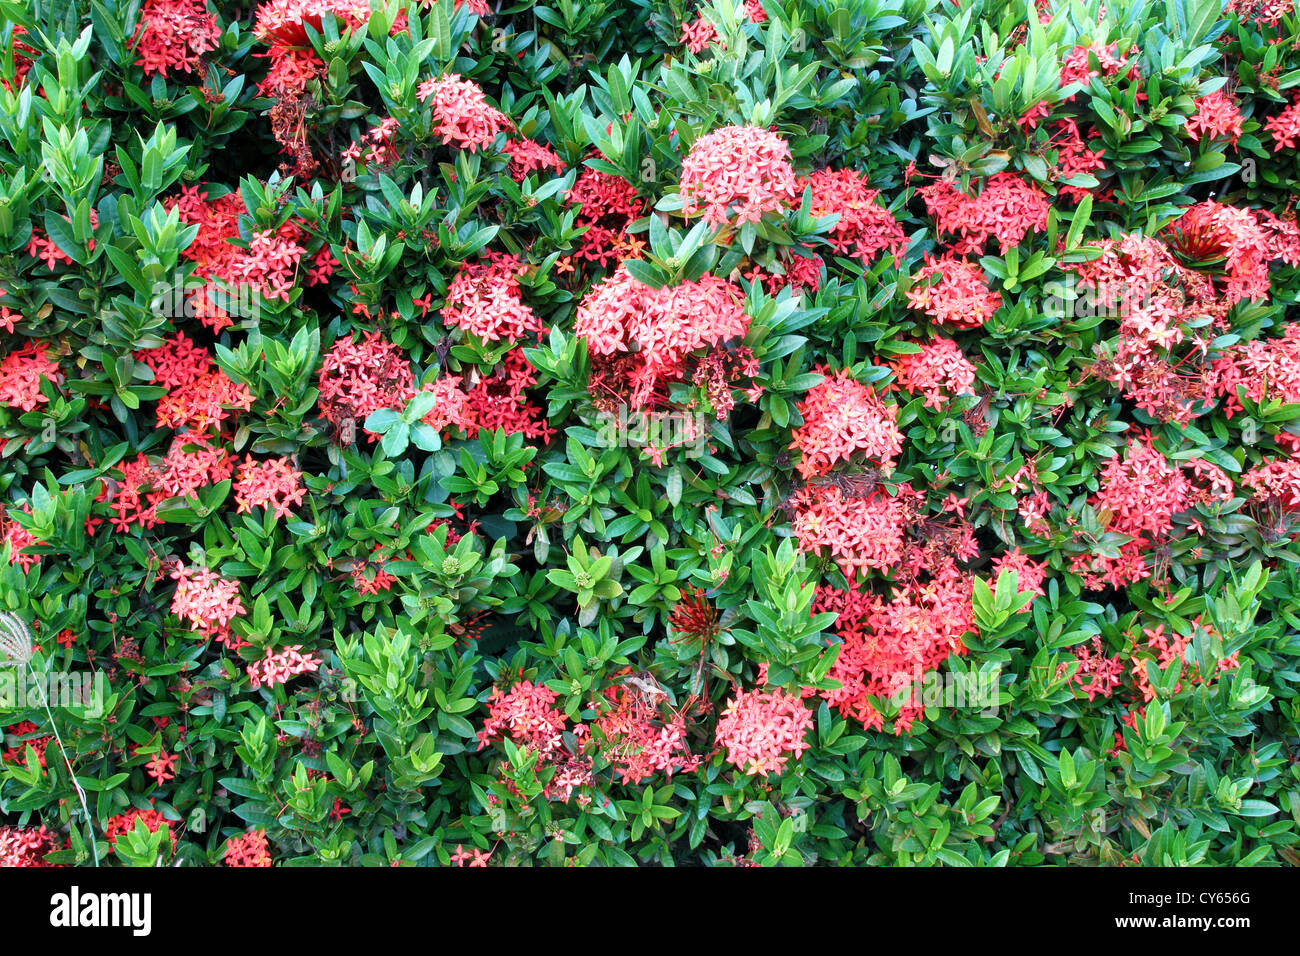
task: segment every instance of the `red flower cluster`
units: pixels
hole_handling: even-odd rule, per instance
[[[628,680],[608,687],[593,707],[597,712],[592,728],[602,756],[609,762],[623,784],[640,784],[661,770],[670,779],[675,771],[688,772],[698,767],[702,759],[699,755],[692,755],[686,740],[687,727],[684,716],[676,713],[665,719],[662,713],[666,696],[657,686],[641,681]]]
[[[146,75],[159,75],[166,77],[169,69],[184,73],[199,73],[203,70],[204,55],[217,47],[222,32],[215,17],[207,11],[204,0],[146,0],[139,12],[139,22],[129,44],[139,56],[135,64],[141,67]]]
[[[847,368],[832,375],[825,367],[816,370],[828,377],[811,389],[797,408],[804,422],[793,430],[791,447],[803,453],[795,468],[803,478],[828,473],[838,462],[851,462],[855,453],[864,452],[867,460],[888,475],[901,452],[902,437],[896,425],[897,407],[883,402],[873,389],[855,380]]]
[[[722,49],[726,48],[725,43],[719,38],[715,28],[701,11],[694,22],[681,22],[681,41],[691,53],[699,53],[712,43],[718,44]],[[740,18],[756,24],[765,23],[768,17],[759,0],[744,0],[743,4],[737,12]]]
[[[1012,548],[992,560],[993,580],[1004,571],[1016,572],[1018,584],[1018,591],[1022,593],[1032,593],[1039,597],[1044,595],[1043,585],[1048,575],[1048,567],[1044,562],[1036,561],[1016,548]]]
[[[745,774],[763,776],[781,772],[790,756],[797,760],[810,746],[804,737],[813,724],[812,713],[799,698],[781,689],[757,690],[749,691],[739,690],[723,710],[715,731],[717,745],[726,749],[726,759]]]
[[[246,210],[238,190],[210,201],[204,186],[183,187],[179,196],[164,201],[164,207],[178,210],[182,223],[198,226],[198,233],[182,255],[196,264],[194,275],[208,283],[207,287],[193,290],[188,307],[206,326],[218,331],[233,324],[223,305],[232,299],[232,291],[248,285],[266,298],[287,301],[295,287],[327,281],[335,263],[327,247],[322,247],[313,262],[303,245],[308,236],[299,223],[291,219],[274,230],[254,231],[245,248],[234,243],[240,238],[239,220]]]
[[[932,218],[939,236],[951,235],[956,237],[951,250],[958,255],[982,252],[989,238],[996,238],[1003,254],[1020,243],[1030,231],[1041,232],[1046,229],[1050,203],[1041,189],[1010,172],[1000,172],[989,178],[977,197],[959,191],[951,181],[941,178],[918,190]]]
[[[549,442],[555,433],[546,418],[544,409],[527,401],[525,391],[536,384],[537,372],[525,355],[522,348],[516,348],[507,353],[493,373],[479,379],[467,393],[464,405],[462,426],[469,438],[475,438],[481,429],[492,431],[502,429],[509,433],[518,432],[531,439]]]
[[[24,549],[42,543],[18,522],[7,518],[0,507],[0,555],[7,544],[10,549],[9,564],[18,564],[25,573],[41,562],[41,555],[35,554],[23,553]],[[24,504],[22,511],[31,514],[30,504]]]
[[[306,491],[301,483],[302,473],[294,469],[286,456],[257,461],[249,457],[241,464],[233,488],[237,505],[237,513],[247,513],[254,507],[271,508],[276,518],[288,517],[291,513],[291,508],[302,503]]]
[[[1254,496],[1257,500],[1275,503],[1285,510],[1294,510],[1300,507],[1300,459],[1273,459],[1265,462],[1245,472],[1242,477],[1243,484],[1252,490]]]
[[[227,841],[223,857],[224,864],[229,867],[269,867],[273,866],[264,829],[254,829],[238,836],[232,836]]]
[[[911,393],[925,394],[924,407],[940,410],[955,395],[973,394],[976,371],[974,365],[967,359],[958,345],[950,339],[939,338],[927,343],[917,343],[922,351],[899,355],[891,364],[895,372],[897,386]]]
[[[110,845],[114,845],[121,834],[134,831],[137,821],[142,821],[150,833],[156,833],[161,828],[165,828],[168,832],[173,852],[176,845],[176,837],[173,827],[173,822],[164,817],[159,810],[133,808],[109,818],[105,825],[105,832]]]
[[[517,341],[530,333],[543,332],[542,320],[522,300],[519,278],[530,268],[513,255],[487,253],[483,262],[461,264],[449,287],[442,315],[445,324],[471,333],[488,342]]]
[[[1223,259],[1222,296],[1229,304],[1249,299],[1267,299],[1270,290],[1269,261],[1279,257],[1280,251],[1273,248],[1268,234],[1253,211],[1209,200],[1190,207],[1171,227],[1170,246],[1189,260],[1212,264]]]
[[[1094,173],[1104,168],[1104,149],[1094,151],[1089,149],[1074,120],[1066,118],[1057,122],[1051,144],[1056,151],[1056,162],[1049,172],[1053,181],[1067,180],[1077,175]],[[1091,191],[1083,187],[1062,184],[1058,187],[1061,195],[1078,202]],[[1090,131],[1090,136],[1096,136],[1095,129]]]
[[[246,665],[246,672],[250,680],[250,688],[254,690],[264,686],[268,688],[286,683],[296,675],[317,671],[322,662],[320,655],[313,653],[301,654],[302,645],[292,645],[277,652],[268,647],[264,658]]]
[[[835,214],[840,217],[827,238],[837,255],[855,257],[868,265],[882,253],[892,255],[898,267],[907,248],[907,236],[888,209],[878,203],[879,191],[868,188],[866,175],[847,169],[833,170],[828,168],[814,172],[811,176],[797,181],[797,192],[802,193],[805,187],[811,188],[811,214],[819,218]]]
[[[492,743],[508,738],[517,745],[538,755],[535,773],[554,766],[555,772],[543,791],[545,798],[566,801],[579,792],[578,802],[585,805],[591,798],[580,791],[593,782],[592,762],[589,758],[569,751],[563,743],[567,717],[554,707],[558,696],[547,687],[525,680],[515,684],[507,693],[495,686],[488,701],[489,715],[477,735],[480,750]],[[574,737],[586,736],[587,728],[579,723],[573,729]]]
[[[1300,140],[1300,98],[1285,106],[1281,112],[1265,121],[1265,127],[1273,137],[1274,143],[1274,151],[1279,152],[1284,149],[1294,148]]]
[[[885,718],[871,698],[881,703],[891,698],[900,708],[894,723],[894,733],[901,736],[923,713],[923,704],[910,689],[953,654],[967,653],[962,638],[967,632],[977,633],[971,601],[972,579],[948,562],[924,584],[917,582],[896,588],[893,600],[871,592],[820,587],[812,609],[817,613],[830,611],[838,613],[835,629],[841,640],[839,654],[827,677],[840,683],[841,688],[817,692],[833,707],[871,729],[882,730]]]
[[[960,329],[978,328],[990,319],[1002,305],[1001,292],[991,291],[983,271],[977,264],[949,255],[936,259],[927,253],[924,265],[912,276],[912,287],[906,292],[909,306],[931,316],[933,324],[954,326]]]
[[[1223,88],[1196,100],[1197,114],[1187,120],[1186,128],[1189,137],[1198,142],[1203,138],[1211,142],[1224,139],[1235,145],[1242,134],[1242,116],[1235,100]]]
[[[507,141],[505,152],[510,156],[508,174],[517,182],[522,183],[529,174],[551,168],[558,174],[564,172],[564,163],[551,147],[521,137]]]
[[[634,278],[621,266],[614,274],[592,287],[577,309],[574,331],[585,339],[590,354],[601,357],[631,352],[635,367],[627,370],[633,408],[645,407],[657,385],[683,379],[686,358],[699,350],[719,347],[727,341],[743,337],[749,329],[749,318],[743,309],[744,295],[736,285],[710,274],[675,286],[653,289]]]
[[[58,364],[48,358],[49,346],[43,343],[34,343],[9,352],[0,363],[0,404],[5,404],[25,412],[33,410],[42,404],[48,404],[49,400],[40,390],[41,381],[48,380],[58,385],[63,379]]]
[[[5,728],[5,734],[17,738],[14,745],[3,751],[3,761],[12,764],[25,764],[27,748],[31,747],[36,754],[37,763],[41,767],[46,767],[46,750],[54,738],[50,735],[34,736],[39,730],[37,725],[29,721],[23,721]]]
[[[632,184],[621,178],[592,168],[584,167],[579,174],[572,189],[566,194],[566,202],[579,207],[575,219],[576,225],[586,227],[578,248],[571,257],[604,266],[616,264],[624,258],[635,257],[644,243],[632,238],[627,231],[632,222],[644,215],[645,205]]]
[[[509,118],[488,103],[483,91],[477,84],[463,79],[457,74],[448,74],[421,82],[417,90],[417,96],[421,103],[433,98],[433,121],[432,132],[439,136],[443,144],[473,152],[491,146],[500,132],[514,128]]]
[[[1079,663],[1078,671],[1070,678],[1070,684],[1076,686],[1081,693],[1086,693],[1090,702],[1098,696],[1110,698],[1122,682],[1125,667],[1119,655],[1106,655],[1101,637],[1097,636],[1089,642],[1075,646],[1071,651]]]
[[[220,425],[239,410],[251,411],[253,396],[245,385],[233,381],[221,369],[213,369],[170,390],[159,400],[156,412],[156,420],[159,428],[188,429],[200,434]]]
[[[688,219],[702,213],[707,224],[720,226],[733,222],[759,221],[765,213],[786,209],[797,194],[790,147],[784,139],[769,130],[751,126],[725,126],[703,136],[693,143],[682,163],[680,190],[684,214]]]
[[[1118,41],[1105,46],[1093,44],[1075,46],[1063,61],[1060,77],[1061,87],[1076,82],[1086,85],[1092,77],[1112,77],[1124,74],[1126,79],[1133,80],[1142,78],[1137,64],[1130,63],[1128,56],[1140,52],[1135,44],[1127,56],[1118,53]],[[1091,64],[1094,57],[1098,63],[1098,68],[1094,69]]]

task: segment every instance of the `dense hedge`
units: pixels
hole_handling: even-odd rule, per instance
[[[267,0],[250,8],[201,0],[5,0],[0,73],[0,600],[9,690],[41,684],[0,715],[0,863],[295,865],[1297,863],[1298,783],[1300,327],[1287,320],[1296,297],[1300,36],[1291,0],[1039,0],[559,0],[546,6],[493,0]],[[58,706],[49,673],[103,679],[90,706]]]

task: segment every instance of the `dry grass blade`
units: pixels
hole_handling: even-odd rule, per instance
[[[4,655],[0,662],[0,667],[15,667],[26,666],[34,655],[32,632],[26,623],[14,613],[0,610],[0,654]]]

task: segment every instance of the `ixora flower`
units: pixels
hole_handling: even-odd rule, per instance
[[[901,354],[891,364],[895,371],[897,386],[908,392],[923,394],[925,407],[940,410],[954,396],[974,393],[976,367],[967,359],[958,345],[950,339],[938,338],[926,343],[917,343],[920,352]]]
[[[221,35],[221,30],[215,17],[207,9],[204,0],[146,0],[139,12],[139,22],[129,44],[138,56],[136,63],[148,75],[167,76],[169,70],[181,73],[198,73],[203,67],[204,55],[216,49]]]
[[[44,860],[49,853],[62,849],[63,845],[45,825],[25,827],[0,826],[0,868],[9,867],[22,867],[29,868],[54,866]]]
[[[223,863],[229,867],[271,867],[273,863],[270,853],[265,829],[259,828],[228,838],[223,855]]]
[[[977,195],[973,196],[959,190],[951,181],[941,178],[918,190],[935,222],[935,228],[940,237],[951,235],[956,237],[952,247],[954,253],[961,255],[981,252],[990,238],[996,238],[1003,254],[1022,241],[1031,232],[1041,232],[1046,229],[1050,204],[1047,196],[1041,189],[1012,173],[1002,172],[989,178]]]
[[[948,325],[961,329],[973,329],[984,325],[1003,304],[1000,292],[990,290],[985,274],[977,264],[949,255],[936,259],[927,253],[924,265],[912,276],[912,286],[906,294],[909,306],[931,316],[934,325]]]
[[[836,214],[840,218],[827,237],[836,255],[855,257],[868,265],[883,254],[893,256],[897,268],[907,248],[907,238],[902,227],[888,210],[879,201],[880,191],[868,188],[866,175],[853,170],[826,168],[798,181],[797,192],[802,193],[805,187],[811,190],[811,214],[818,218]]]
[[[789,144],[775,133],[763,128],[750,126],[725,126],[703,136],[694,142],[682,164],[680,191],[684,215],[689,219],[702,214],[706,223],[716,225],[759,221],[765,213],[782,211],[796,199],[797,192]]]
[[[59,365],[49,358],[50,347],[43,343],[36,343],[8,352],[0,362],[0,403],[25,411],[31,411],[43,404],[48,404],[49,398],[41,392],[40,385],[42,381],[49,381],[57,384],[63,380]]]
[[[810,746],[804,738],[813,725],[812,713],[797,696],[780,689],[740,691],[727,704],[716,727],[715,738],[719,746],[726,749],[726,760],[748,775],[765,776],[783,771],[789,759],[798,759]]]
[[[293,468],[286,456],[259,461],[248,458],[240,467],[233,488],[236,499],[238,513],[246,513],[256,506],[271,509],[277,518],[290,516],[292,507],[302,503],[305,490],[301,483],[302,473]]]
[[[791,527],[798,540],[799,550],[818,555],[825,548],[847,578],[852,581],[857,574],[871,569],[886,571],[902,560],[904,549],[904,531],[909,512],[904,498],[886,495],[876,488],[864,496],[848,497],[838,486],[809,484],[790,497],[788,504],[794,515]]]
[[[850,462],[858,452],[886,473],[890,472],[902,448],[902,436],[896,425],[897,407],[883,402],[873,389],[855,380],[847,368],[831,375],[828,369],[820,368],[825,380],[812,388],[797,408],[805,422],[793,430],[791,448],[803,453],[795,468],[804,479],[831,471],[836,464]]]
[[[690,354],[745,336],[750,320],[743,307],[744,294],[735,284],[708,274],[695,281],[658,289],[647,287],[621,266],[613,275],[594,286],[578,307],[573,330],[586,341],[589,353],[596,356],[633,355],[636,367],[631,374],[634,407],[643,407],[657,384],[681,380],[686,371],[685,361]]]
[[[1210,141],[1224,139],[1235,145],[1242,134],[1242,116],[1236,102],[1225,90],[1221,89],[1196,100],[1197,113],[1187,120],[1186,129],[1189,137],[1198,142],[1203,138]]]
[[[322,663],[322,659],[319,654],[312,653],[302,654],[302,645],[293,645],[277,651],[267,648],[264,658],[247,665],[246,671],[250,681],[250,688],[255,690],[261,687],[272,687],[285,683],[296,675],[317,671]]]
[[[543,332],[541,320],[531,308],[522,301],[519,279],[530,268],[515,256],[488,253],[482,263],[462,263],[449,287],[442,314],[444,324],[465,330],[488,342],[517,341],[529,334]]]
[[[169,576],[177,582],[171,605],[172,612],[190,625],[190,630],[207,638],[226,634],[233,619],[246,613],[237,583],[221,577],[203,566],[187,567],[182,563],[178,563]]]
[[[844,716],[859,720],[866,728],[883,729],[884,716],[873,701],[893,700],[900,707],[893,726],[896,736],[905,733],[924,712],[923,701],[916,699],[916,687],[923,677],[938,668],[951,654],[964,655],[968,651],[962,639],[966,633],[978,633],[971,604],[973,579],[950,562],[935,569],[927,583],[896,587],[892,598],[866,590],[819,586],[812,610],[837,613],[835,628],[841,642],[839,653],[827,676],[841,686],[817,692]]]
[[[423,103],[433,98],[433,132],[439,136],[443,144],[474,152],[491,146],[501,132],[514,129],[513,124],[507,116],[489,104],[482,90],[477,84],[461,78],[459,74],[449,74],[421,82],[417,90],[417,97]]]

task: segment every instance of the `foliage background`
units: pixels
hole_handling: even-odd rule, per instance
[[[11,827],[48,826],[61,863],[221,863],[229,838],[262,829],[277,864],[447,865],[461,846],[501,864],[1281,864],[1297,862],[1297,550],[1246,499],[1184,513],[1156,579],[1090,591],[1071,567],[1077,539],[1029,535],[1007,487],[1027,462],[1054,503],[1105,549],[1119,543],[1087,501],[1132,427],[1150,427],[1169,459],[1207,458],[1234,475],[1285,454],[1300,405],[1277,401],[1234,418],[1211,408],[1186,427],[1156,422],[1086,366],[1120,335],[1114,318],[1044,315],[1049,286],[1089,243],[1131,232],[1154,235],[1204,199],[1283,214],[1294,202],[1297,156],[1262,130],[1300,84],[1295,13],[1268,25],[1208,0],[1078,2],[1044,7],[977,0],[763,0],[766,22],[747,22],[729,1],[601,0],[495,4],[486,17],[452,5],[376,2],[368,24],[348,34],[328,19],[310,41],[328,72],[310,86],[302,127],[320,167],[312,177],[286,178],[252,8],[210,2],[221,35],[199,72],[146,77],[131,51],[140,2],[2,2],[7,47],[32,53],[0,57],[0,300],[18,316],[0,355],[49,342],[63,375],[33,412],[0,403],[0,491],[8,521],[33,535],[38,562],[0,562],[0,605],[38,626],[35,668],[109,671],[108,716],[55,715],[90,808],[84,814],[64,763],[27,746],[51,733],[39,707],[6,714],[0,808]],[[792,689],[824,675],[833,624],[807,615],[807,583],[844,583],[831,560],[795,551],[784,503],[797,483],[789,450],[799,404],[824,364],[885,384],[893,361],[932,326],[906,302],[913,275],[940,243],[909,165],[971,188],[1004,169],[1041,184],[1052,199],[1047,229],[979,260],[1005,305],[984,327],[951,335],[978,371],[978,391],[935,408],[896,392],[904,448],[892,481],[923,489],[935,511],[957,490],[978,540],[974,614],[980,631],[943,669],[999,671],[998,712],[934,707],[906,733],[867,729],[817,700],[807,753],[770,778],[743,774],[716,748],[712,729],[728,697],[757,683],[759,664]],[[803,210],[714,236],[680,256],[690,228],[673,206],[683,155],[699,136],[728,123],[772,127],[790,143],[798,172],[843,167],[862,171],[908,235],[907,253],[871,264],[830,254],[817,292],[771,295],[745,282],[761,394],[710,425],[710,453],[655,465],[630,448],[597,448],[587,353],[572,329],[576,305],[608,267],[561,271],[583,236],[565,196],[584,167],[620,175],[634,186],[646,212],[633,225],[650,276],[738,275],[834,228]],[[550,442],[509,434],[374,441],[338,432],[316,403],[322,355],[355,332],[375,330],[407,352],[418,377],[491,375],[504,351],[441,323],[438,308],[459,265],[483,249],[520,255],[531,267],[521,291],[548,331],[525,347],[539,377],[527,394],[556,435]],[[136,454],[165,455],[172,433],[154,425],[162,390],[137,354],[184,330],[253,401],[221,436],[230,453],[293,456],[307,494],[291,516],[237,512],[228,479],[163,505],[157,527],[114,532],[97,493]],[[590,804],[544,798],[535,757],[509,744],[477,745],[493,684],[527,679],[550,688],[570,721],[591,721],[595,699],[630,669],[651,678],[676,708],[701,703],[689,731],[697,769],[625,785],[599,766]],[[301,218],[310,253],[327,246],[343,266],[221,331],[151,309],[154,283],[195,268],[181,255],[194,237],[162,201],[195,184],[241,194],[240,236]],[[1198,615],[1215,627],[1193,653],[1210,664],[1236,653],[1241,666],[1203,684],[1156,670],[1157,697],[1134,722],[1127,697],[1089,699],[1072,681],[1076,648],[1094,640],[1121,657],[1144,628],[1187,634]],[[515,182],[500,144],[473,153],[437,143],[415,86],[448,71],[477,83],[527,138],[551,144],[565,168]],[[170,610],[176,583],[161,569],[174,557],[237,582],[247,612],[230,625],[250,646],[238,652],[198,638]],[[1106,164],[1084,204],[1060,195],[1047,119],[1032,131],[1014,121],[1041,100],[1099,138]],[[1270,297],[1234,306],[1231,336],[1278,337],[1296,297],[1294,269],[1275,263]],[[1069,52],[1084,43],[1130,49],[1141,78],[1095,77],[1067,96],[1059,77]],[[1189,138],[1185,121],[1226,80],[1244,117],[1237,144]],[[668,618],[688,587],[705,589],[726,630],[708,643],[674,641]],[[322,655],[320,670],[271,687],[251,688],[245,665],[286,645]],[[991,561],[1017,545],[1051,570],[1031,605]],[[341,152],[387,118],[397,119],[395,163],[346,165]],[[349,570],[380,549],[392,588],[362,594]],[[704,15],[727,45],[689,54],[680,27]],[[106,823],[135,808],[168,820],[107,839]],[[70,260],[51,267],[28,254],[36,229]],[[145,771],[158,752],[180,758],[162,783]],[[608,583],[580,595],[572,560]],[[433,518],[464,536],[453,546]]]

